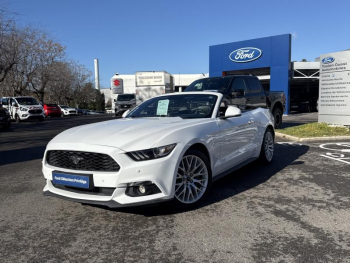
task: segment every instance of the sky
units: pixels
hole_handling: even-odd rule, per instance
[[[209,46],[288,33],[292,34],[292,61],[300,61],[304,59],[311,61],[322,54],[350,49],[350,0],[330,1],[320,0],[316,1],[254,0],[250,1],[208,0],[147,0],[101,0],[97,1],[85,0],[0,0],[0,5],[18,14],[17,21],[23,25],[31,25],[45,30],[57,41],[66,46],[67,58],[77,61],[93,72],[94,68],[94,58],[99,58],[101,87],[110,87],[110,78],[117,72],[121,74],[133,74],[137,71],[153,71],[164,70],[173,74],[209,73]]]

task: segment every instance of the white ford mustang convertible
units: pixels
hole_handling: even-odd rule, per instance
[[[274,137],[273,118],[269,110],[260,108],[248,110],[241,110],[235,106],[223,107],[222,94],[209,92],[186,92],[188,93],[167,94],[147,100],[129,112],[125,118],[81,126],[66,130],[51,140],[47,146],[43,160],[43,173],[47,183],[43,190],[46,195],[89,204],[105,205],[112,208],[170,201],[175,207],[187,209],[199,204],[208,193],[213,181],[258,158],[266,165],[272,161],[274,150]]]

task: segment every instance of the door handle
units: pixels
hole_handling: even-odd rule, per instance
[[[246,98],[247,101],[250,101],[250,98]]]
[[[251,118],[248,122],[248,124],[253,124],[254,122],[253,118],[252,120]]]

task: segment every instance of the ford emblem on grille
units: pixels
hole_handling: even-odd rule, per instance
[[[69,155],[69,159],[73,161],[72,162],[76,165],[85,158],[80,157],[76,155],[71,155],[70,157]]]

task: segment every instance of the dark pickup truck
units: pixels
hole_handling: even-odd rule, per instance
[[[200,91],[210,91],[219,92],[224,95],[223,101],[226,107],[233,104],[243,110],[247,110],[260,107],[270,109],[274,118],[275,124],[275,128],[281,128],[283,112],[285,111],[286,98],[284,92],[272,91],[265,91],[263,88],[261,83],[258,78],[254,76],[238,75],[233,76],[217,77],[199,79],[190,84],[186,89],[185,92]]]

